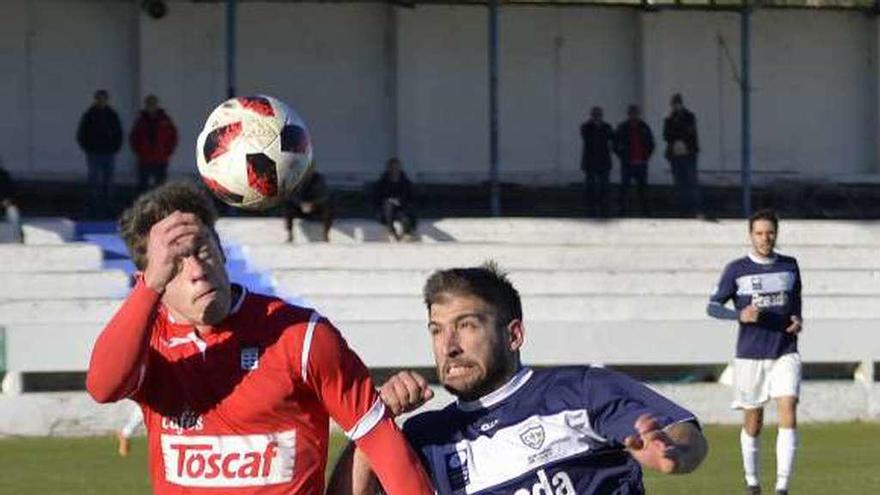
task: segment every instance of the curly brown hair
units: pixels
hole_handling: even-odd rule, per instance
[[[191,181],[175,180],[164,184],[139,196],[129,209],[125,210],[119,220],[119,232],[137,269],[142,270],[146,269],[147,259],[146,252],[149,233],[153,225],[172,213],[178,211],[195,214],[210,230],[219,244],[219,239],[214,228],[218,215],[213,202],[203,189]]]

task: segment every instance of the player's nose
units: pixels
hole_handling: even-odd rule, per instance
[[[195,256],[188,256],[184,261],[186,264],[188,277],[193,281],[200,280],[206,278],[207,271],[204,262],[200,260]]]

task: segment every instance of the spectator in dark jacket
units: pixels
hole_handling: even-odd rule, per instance
[[[603,120],[603,110],[597,106],[591,109],[590,118],[580,126],[580,132],[583,142],[581,169],[585,173],[586,201],[588,214],[602,216],[607,216],[607,195],[610,171],[612,166],[611,151],[614,139],[614,132],[611,126]]]
[[[634,104],[629,106],[627,111],[628,119],[618,125],[615,134],[615,152],[619,158],[621,165],[620,214],[625,216],[627,209],[627,195],[629,187],[631,181],[635,181],[642,216],[651,216],[647,200],[647,184],[648,164],[655,147],[654,137],[650,128],[641,118],[640,108]]]
[[[293,218],[299,218],[309,221],[320,221],[322,225],[323,242],[329,242],[329,232],[334,220],[335,210],[332,196],[326,184],[326,180],[322,174],[313,169],[301,185],[284,205],[285,228],[287,233],[287,241],[292,243],[294,239],[293,230]]]
[[[416,218],[412,208],[413,195],[411,182],[401,167],[399,158],[393,157],[386,162],[386,169],[375,185],[373,202],[378,212],[380,221],[388,227],[389,235],[395,240],[412,240],[416,225]],[[400,224],[400,229],[397,228],[396,224]]]
[[[112,185],[115,161],[115,156],[120,150],[122,143],[122,130],[120,120],[116,112],[108,105],[109,95],[106,90],[101,89],[94,92],[94,102],[82,116],[79,123],[76,137],[79,145],[86,155],[88,170],[88,180],[90,199],[90,214],[97,216],[106,217],[111,215]]]
[[[681,94],[674,94],[671,99],[671,111],[669,115],[664,121],[664,139],[667,144],[665,156],[670,163],[674,179],[679,195],[682,213],[687,216],[703,216],[697,170],[697,159],[699,148],[696,119],[693,113],[684,107]]]
[[[144,101],[144,108],[140,113],[130,133],[129,139],[131,147],[137,157],[138,175],[138,192],[142,193],[150,188],[162,184],[166,179],[169,160],[177,145],[178,137],[176,128],[171,119],[164,110],[160,108],[158,98],[154,95],[148,95]]]

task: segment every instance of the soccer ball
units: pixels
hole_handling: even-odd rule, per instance
[[[252,210],[260,210],[277,206],[299,185],[312,168],[312,148],[309,133],[303,121],[292,108],[276,98],[261,95],[232,98],[222,103],[210,114],[196,144],[197,166],[203,182],[222,201],[232,206]]]

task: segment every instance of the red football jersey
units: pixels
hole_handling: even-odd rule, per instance
[[[353,440],[365,435],[384,418],[385,409],[361,360],[351,351],[338,331],[314,310],[292,306],[276,298],[246,293],[243,289],[229,316],[210,333],[201,338],[193,326],[174,323],[161,307],[153,324],[148,356],[133,397],[142,407],[148,433],[150,474],[155,494],[323,494],[329,419],[333,418]]]

